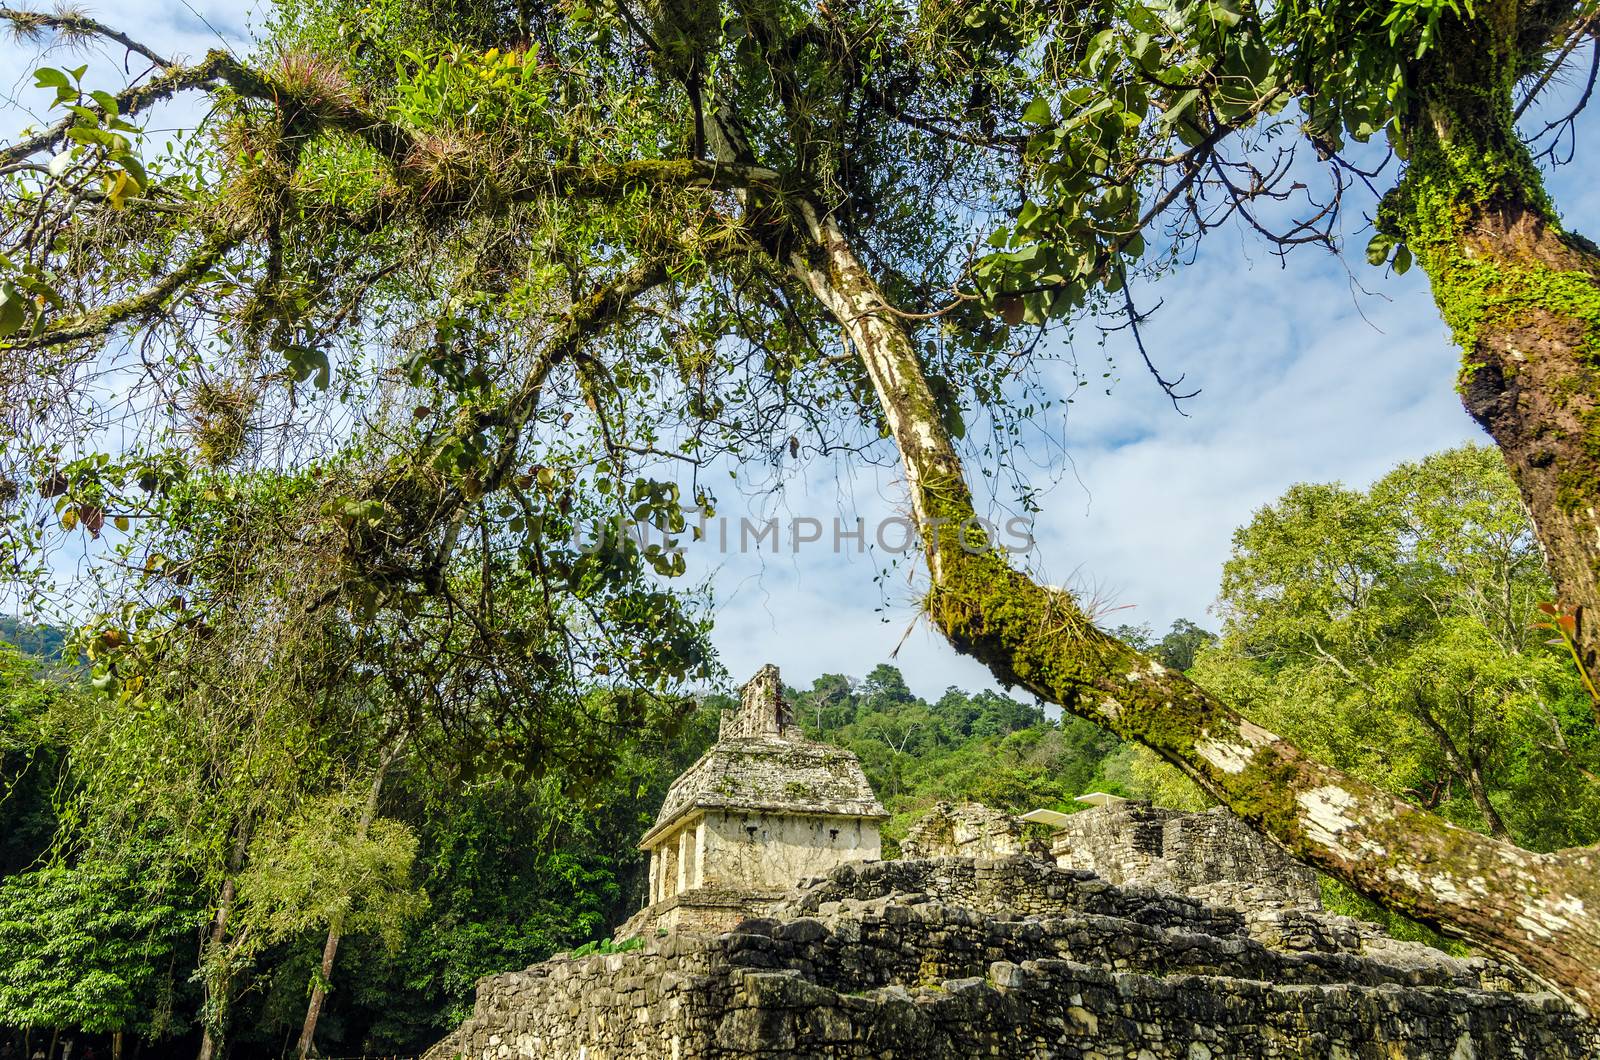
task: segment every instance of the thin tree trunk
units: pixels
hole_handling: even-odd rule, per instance
[[[331,977],[342,934],[342,920],[334,919],[327,934],[320,967],[320,976],[313,986],[297,1047],[297,1058],[304,1060],[312,1054],[315,1031],[325,1001],[327,985],[331,983]],[[357,838],[364,839],[369,831],[377,810],[386,771],[398,756],[405,740],[403,734],[394,746],[386,752],[375,773],[357,830]]]
[[[220,951],[224,941],[228,921],[235,894],[235,882],[231,875],[223,884],[208,942],[208,949],[214,953]],[[197,1060],[212,1060],[217,1054],[220,1042],[211,1021],[203,1021],[201,1041]],[[207,984],[206,991],[214,996],[218,991],[216,984]]]
[[[1479,764],[1462,753],[1453,739],[1418,696],[1415,699],[1416,712],[1419,718],[1439,742],[1451,771],[1467,787],[1469,795],[1485,821],[1491,835],[1498,838],[1509,839],[1510,834],[1498,812],[1490,801]]]
[[[228,925],[236,895],[236,875],[242,867],[248,843],[249,828],[241,823],[226,866],[227,874],[223,882],[210,932],[201,956],[202,967],[210,954],[220,953],[225,942]],[[228,977],[225,971],[213,980],[209,977],[203,980],[204,999],[215,1012],[210,1019],[202,1018],[202,1035],[197,1060],[213,1060],[220,1048],[221,1014],[227,1003]]]
[[[1440,40],[1412,74],[1414,102],[1400,122],[1408,160],[1405,176],[1381,204],[1379,229],[1404,242],[1429,277],[1436,304],[1463,352],[1459,389],[1465,409],[1495,438],[1530,513],[1561,603],[1573,613],[1579,662],[1592,684],[1600,683],[1600,250],[1583,237],[1563,231],[1533,159],[1514,129],[1511,92],[1516,79],[1519,5],[1512,0],[1487,0],[1466,20],[1447,15],[1440,22]]]
[[[1504,822],[1488,797],[1486,786],[1483,780],[1480,768],[1475,762],[1468,765],[1466,780],[1470,794],[1476,806],[1484,817],[1491,836],[1510,841],[1510,833]]]
[[[1297,747],[1244,718],[1191,682],[1096,629],[1068,593],[1038,585],[1012,567],[976,524],[973,501],[907,330],[890,309],[834,219],[814,204],[799,198],[793,203],[804,238],[787,256],[792,271],[841,323],[873,382],[887,424],[900,450],[915,518],[923,537],[930,575],[929,614],[957,649],[984,662],[996,676],[1154,750],[1291,853],[1392,907],[1502,956],[1592,1010],[1600,1006],[1600,847],[1540,855],[1451,824],[1365,782],[1307,758]]]
[[[340,925],[336,922],[330,927],[326,940],[321,963],[319,979],[313,986],[297,1047],[297,1056],[302,1060],[311,1055],[316,1028],[326,996],[325,984],[331,981],[331,976],[341,936]]]

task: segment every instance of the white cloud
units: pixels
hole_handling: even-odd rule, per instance
[[[1044,581],[1093,587],[1125,608],[1108,615],[1107,622],[1149,622],[1160,630],[1180,616],[1204,621],[1234,529],[1295,481],[1339,479],[1366,484],[1398,462],[1451,446],[1481,433],[1461,410],[1452,386],[1455,358],[1423,285],[1411,276],[1382,285],[1393,301],[1361,296],[1359,312],[1338,262],[1309,252],[1291,257],[1287,270],[1261,266],[1249,271],[1215,253],[1158,287],[1166,302],[1145,331],[1145,343],[1164,370],[1185,372],[1205,390],[1178,415],[1147,377],[1127,366],[1112,395],[1079,395],[1066,419],[1065,441],[1077,474],[1065,474],[1045,498],[1030,566]],[[737,677],[770,659],[800,682],[824,670],[861,674],[888,656],[915,618],[915,591],[896,578],[885,611],[869,564],[806,554],[767,566],[757,586],[740,581],[755,574],[729,563],[715,583],[724,601],[715,640]],[[906,640],[898,661],[915,691],[934,696],[949,682],[971,687],[991,683],[982,667],[957,655],[921,621]],[[885,475],[876,484],[895,496]]]

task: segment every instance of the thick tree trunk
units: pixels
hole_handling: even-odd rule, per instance
[[[1600,256],[1523,203],[1497,201],[1470,207],[1456,251],[1424,258],[1440,305],[1464,349],[1460,391],[1465,409],[1489,432],[1501,449],[1534,522],[1560,602],[1577,620],[1572,632],[1582,665],[1592,681],[1600,682],[1600,369]]]
[[[1459,389],[1465,408],[1498,444],[1535,524],[1560,603],[1576,620],[1570,634],[1590,683],[1600,685],[1600,253],[1592,243],[1562,230],[1533,160],[1515,131],[1512,112],[1518,6],[1510,0],[1495,0],[1478,8],[1478,18],[1441,20],[1441,40],[1413,73],[1414,103],[1401,122],[1408,161],[1405,176],[1380,209],[1379,228],[1404,242],[1430,279],[1436,302],[1463,353]]]
[[[1537,854],[1455,826],[1381,790],[1307,758],[1295,746],[1247,720],[1183,677],[1097,630],[1068,594],[1040,586],[1011,567],[978,525],[959,459],[944,428],[911,339],[829,214],[802,199],[794,204],[805,239],[788,256],[792,271],[839,321],[866,367],[903,463],[915,517],[923,536],[931,579],[928,612],[956,648],[981,660],[1000,678],[1152,749],[1293,854],[1387,905],[1446,930],[1514,963],[1592,1010],[1600,1007],[1600,849]]]

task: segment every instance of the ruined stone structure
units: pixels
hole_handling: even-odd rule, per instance
[[[1149,802],[1098,795],[1081,799],[1093,807],[1070,815],[1040,810],[1021,819],[975,803],[939,804],[911,828],[901,847],[905,857],[965,856],[991,859],[1023,855],[1056,862],[1060,867],[1086,869],[1115,884],[1142,884],[1253,914],[1277,914],[1288,910],[1320,911],[1320,892],[1315,873],[1248,828],[1223,806],[1195,814],[1153,807]],[[1053,834],[1048,842],[1035,838],[1025,826],[1029,820],[1043,821]]]
[[[1139,885],[1116,887],[1084,871],[1021,858],[997,861],[941,858],[842,865],[772,906],[768,917],[748,919],[720,934],[679,933],[649,938],[638,951],[552,961],[480,981],[474,1015],[424,1060],[538,1058],[597,1060],[765,1057],[1070,1058],[1077,1060],[1219,1060],[1224,1057],[1362,1060],[1577,1060],[1598,1055],[1598,1029],[1552,995],[1530,991],[1482,960],[1388,961],[1347,947],[1355,938],[1335,932],[1305,935],[1306,948],[1286,953],[1249,937],[1241,914]]]
[[[974,804],[939,806],[906,837],[903,860],[877,861],[880,808],[852,754],[800,739],[789,718],[776,671],[768,666],[745,688],[740,708],[724,717],[719,742],[676,782],[641,847],[651,853],[651,902],[619,932],[639,948],[573,959],[562,955],[528,969],[480,980],[473,1016],[424,1060],[901,1057],[937,1060],[986,1056],[1112,1060],[1206,1060],[1255,1057],[1354,1060],[1575,1060],[1600,1057],[1600,1026],[1493,961],[1460,960],[1320,910],[1314,876],[1222,811],[1186,815],[1105,796],[1081,814],[1030,814],[1054,827],[1053,859],[1019,820]]]
[[[1322,909],[1316,874],[1247,827],[1223,806],[1200,813],[1161,809],[1142,801],[1110,799],[1056,823],[1051,849],[1054,860],[1062,867],[1088,869],[1112,883],[1139,883],[1247,912]]]
[[[730,927],[741,918],[758,914],[803,879],[847,862],[875,860],[882,856],[878,824],[887,817],[854,754],[845,749],[806,740],[792,719],[776,667],[765,666],[742,688],[739,708],[722,716],[718,741],[671,785],[657,820],[638,845],[651,856],[647,905],[616,934],[619,939],[654,930],[709,930]]]
[[[1046,859],[1050,856],[1048,843],[1028,834],[1023,822],[1017,818],[978,803],[968,802],[956,804],[941,801],[912,827],[900,844],[901,856],[908,858],[951,856],[993,859],[1023,855]]]

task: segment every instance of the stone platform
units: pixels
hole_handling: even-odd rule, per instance
[[[1373,938],[1352,921],[1302,909],[1252,917],[1142,885],[1115,886],[1086,871],[1019,857],[995,861],[943,858],[844,865],[773,903],[770,914],[717,935],[667,934],[632,952],[552,961],[480,981],[474,1016],[427,1054],[427,1060],[529,1057],[593,1060],[761,1057],[1050,1057],[1110,1060],[1207,1060],[1220,1057],[1484,1060],[1506,1056],[1571,1060],[1600,1056],[1600,1030],[1554,996],[1534,990],[1496,964]]]

